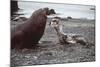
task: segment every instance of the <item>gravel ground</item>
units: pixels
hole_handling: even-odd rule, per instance
[[[54,32],[53,28],[49,27],[49,19],[47,22],[46,28],[43,36],[40,41],[42,43],[38,44],[40,46],[34,49],[29,49],[17,50],[15,49],[11,50],[11,65],[12,67],[21,66],[26,66],[37,65],[50,64],[54,64],[69,63],[86,62],[90,62],[95,61],[95,24],[94,20],[80,19],[73,19],[71,20],[63,20],[60,22],[64,25],[64,29],[65,33],[72,34],[70,33],[76,34],[80,34],[84,36],[87,40],[90,43],[88,44],[90,45],[86,46],[79,44],[62,44],[64,45],[59,44],[58,38],[55,31]],[[14,30],[16,26],[22,23],[23,20],[19,19],[15,21],[11,20],[11,31],[13,28]]]

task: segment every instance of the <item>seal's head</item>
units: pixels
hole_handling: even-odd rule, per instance
[[[54,17],[51,21],[49,25],[52,27],[58,27],[59,25],[60,17]]]
[[[54,9],[44,8],[43,9],[46,13],[46,15],[56,14]]]
[[[52,19],[52,20],[49,25],[51,25],[51,27],[58,27],[59,23],[59,20],[57,19]]]

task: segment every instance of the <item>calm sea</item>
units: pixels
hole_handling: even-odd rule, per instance
[[[25,14],[20,16],[27,17],[27,18],[30,17],[31,14],[36,10],[40,8],[48,7],[54,9],[56,12],[57,13],[59,14],[57,16],[64,18],[68,17],[69,16],[73,17],[74,18],[79,18],[90,19],[94,19],[95,17],[95,10],[89,10],[92,8],[94,9],[96,7],[94,6],[90,5],[92,6],[88,5],[89,6],[85,5],[79,5],[67,4],[63,4],[51,3],[39,2],[25,1],[20,1],[19,0],[18,5],[21,10],[18,11],[19,14]]]

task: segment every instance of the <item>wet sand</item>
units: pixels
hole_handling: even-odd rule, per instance
[[[37,45],[41,46],[34,49],[30,49],[16,50],[15,49],[11,50],[11,65],[12,67],[19,66],[25,66],[23,65],[27,66],[36,65],[48,64],[52,64],[69,63],[86,62],[90,62],[95,61],[95,22],[94,20],[82,19],[69,19],[71,20],[62,19],[61,22],[64,26],[64,32],[68,34],[72,34],[70,33],[76,34],[80,34],[84,36],[90,44],[88,45],[90,46],[86,46],[79,44],[62,44],[64,45],[59,44],[58,38],[54,29],[49,26],[50,19],[48,19],[45,30],[44,34],[40,41],[41,43]],[[21,19],[19,19],[15,21],[11,20],[11,30],[15,28],[18,25],[23,23],[23,20]]]

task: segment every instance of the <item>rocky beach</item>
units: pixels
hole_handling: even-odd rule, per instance
[[[59,44],[58,38],[56,34],[55,30],[52,29],[49,25],[49,23],[51,19],[49,18],[48,18],[44,34],[40,41],[39,47],[38,47],[34,49],[24,49],[20,50],[19,48],[19,50],[13,49],[11,51],[11,65],[12,67],[17,66],[26,66],[37,65],[50,64],[54,64],[69,63],[86,62],[90,62],[95,61],[95,20],[81,19],[71,19],[63,18],[61,21],[61,22],[64,26],[64,32],[68,34],[80,34],[84,36],[88,41],[90,44],[87,46],[86,46],[79,44],[62,44],[64,45]],[[23,22],[27,20],[24,18],[25,19],[21,18],[16,19],[18,20],[11,20],[11,30],[14,29],[15,29],[15,27],[23,23],[25,23]]]

